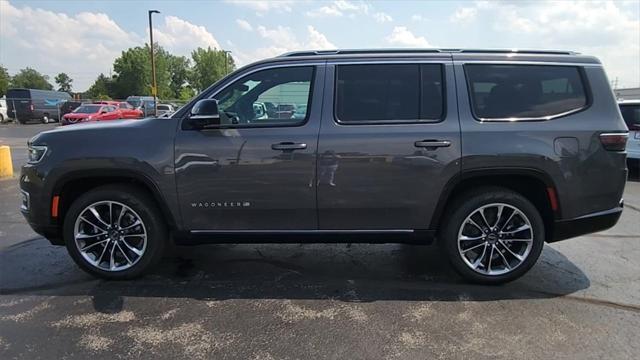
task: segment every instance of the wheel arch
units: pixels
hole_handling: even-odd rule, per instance
[[[525,197],[534,204],[542,216],[545,226],[545,239],[552,239],[554,222],[561,217],[561,209],[558,201],[557,188],[549,175],[537,169],[523,168],[487,168],[465,171],[449,181],[441,194],[429,227],[431,229],[439,230],[450,205],[457,196],[467,190],[483,186],[501,186],[519,193]],[[555,198],[556,203],[552,204],[551,196]]]
[[[177,224],[173,216],[161,191],[155,182],[147,176],[136,171],[119,169],[116,176],[112,169],[98,169],[86,170],[73,172],[66,174],[56,182],[52,189],[52,196],[60,196],[58,216],[58,224],[62,226],[64,217],[71,204],[82,194],[97,187],[112,184],[128,184],[141,189],[149,195],[159,209],[170,229],[175,229]]]

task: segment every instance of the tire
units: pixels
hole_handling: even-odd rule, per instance
[[[502,187],[482,187],[462,194],[455,199],[448,208],[450,216],[444,220],[444,225],[439,237],[440,247],[445,253],[456,272],[468,281],[483,284],[500,284],[512,281],[524,275],[535,263],[539,257],[545,241],[544,223],[538,210],[530,201],[518,193]],[[486,221],[482,218],[483,213]]]
[[[112,280],[132,279],[141,276],[160,261],[169,238],[164,219],[154,202],[141,188],[125,185],[106,185],[92,190],[82,195],[72,203],[64,218],[63,235],[68,252],[81,269],[97,277]],[[100,218],[95,216],[90,207],[96,211]],[[112,216],[107,215],[111,206]],[[108,228],[105,224],[112,224],[112,229]],[[136,226],[136,220],[141,223]]]
[[[42,123],[45,124],[47,124],[49,121],[49,119],[47,115],[45,115],[42,119]]]
[[[4,124],[5,123],[5,119],[3,115],[1,113],[0,116],[0,123]]]

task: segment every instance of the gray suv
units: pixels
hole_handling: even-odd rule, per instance
[[[142,274],[158,261],[169,244],[261,242],[402,242],[418,244],[438,243],[456,271],[471,282],[494,284],[513,280],[530,270],[545,244],[609,228],[617,222],[623,209],[622,195],[627,175],[625,149],[628,132],[601,64],[596,58],[558,51],[448,50],[350,50],[295,52],[245,66],[211,86],[170,117],[66,127],[40,133],[29,141],[29,163],[23,167],[20,182],[23,198],[22,211],[33,229],[57,245],[65,245],[78,266],[95,275],[110,279],[132,278]]]

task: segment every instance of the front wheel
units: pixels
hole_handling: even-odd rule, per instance
[[[167,231],[162,217],[151,198],[138,188],[122,185],[109,185],[90,191],[73,202],[65,217],[63,230],[66,247],[74,261],[84,270],[96,276],[108,279],[128,279],[138,277],[148,270],[161,259],[167,239]]]
[[[446,221],[440,238],[441,246],[456,271],[466,279],[476,283],[499,284],[514,280],[525,274],[535,263],[539,257],[543,247],[545,234],[544,223],[537,208],[523,196],[508,189],[495,187],[488,187],[465,193],[457,198],[450,208],[453,212]]]

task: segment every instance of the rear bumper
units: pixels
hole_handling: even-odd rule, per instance
[[[621,201],[619,206],[615,208],[585,215],[580,217],[568,220],[562,220],[554,222],[554,230],[552,239],[551,239],[546,242],[555,242],[583,235],[606,230],[614,226],[621,216],[623,209],[623,202]]]

